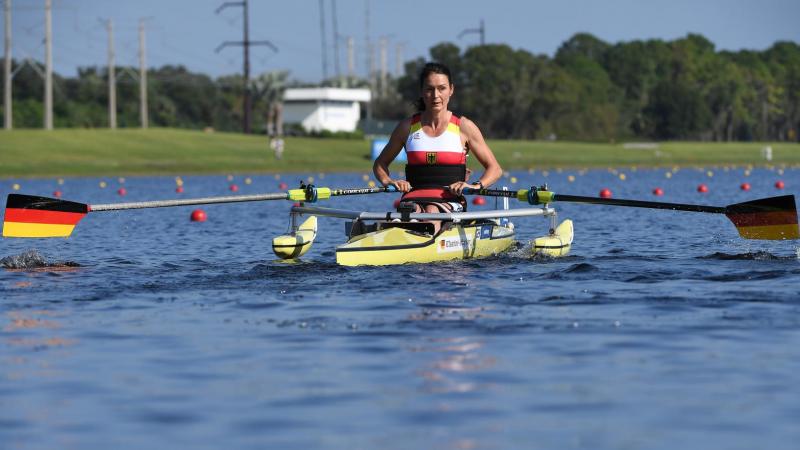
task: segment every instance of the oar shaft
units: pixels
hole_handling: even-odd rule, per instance
[[[616,206],[638,207],[642,208],[671,210],[712,213],[726,213],[726,207],[699,205],[659,202],[606,198],[600,198],[560,194],[553,194],[553,201],[598,204]]]
[[[245,195],[185,199],[163,200],[108,204],[90,205],[90,211],[105,211],[152,208],[209,204],[276,200],[313,201],[317,199],[308,199],[307,192],[303,189],[294,189],[284,193],[276,193]],[[334,196],[356,195],[389,192],[395,191],[394,187],[387,187],[340,189],[316,188],[315,192],[322,194],[318,197],[322,199]]]
[[[259,201],[288,199],[288,193],[272,193],[268,194],[262,194],[200,198],[150,201],[108,204],[90,205],[90,211],[105,211],[135,209],[197,205],[208,204]]]

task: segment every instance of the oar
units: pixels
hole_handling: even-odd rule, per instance
[[[8,194],[3,226],[3,237],[68,237],[81,219],[90,212],[196,205],[276,200],[286,200],[304,202],[311,202],[336,196],[369,194],[396,191],[395,186],[384,187],[345,189],[317,188],[312,185],[301,185],[301,189],[292,189],[285,192],[235,196],[228,196],[121,203],[91,205],[58,199],[45,197],[17,194]]]
[[[798,225],[798,218],[794,196],[790,195],[760,199],[724,206],[713,206],[604,198],[559,194],[533,187],[529,189],[523,189],[516,191],[508,191],[493,189],[474,190],[469,188],[464,190],[464,194],[477,194],[481,195],[513,198],[533,204],[545,204],[555,202],[570,202],[671,210],[724,214],[734,223],[741,237],[748,239],[779,240],[800,238],[800,229]]]

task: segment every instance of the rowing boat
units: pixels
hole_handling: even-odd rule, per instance
[[[511,217],[542,216],[550,219],[549,233],[532,240],[530,252],[557,257],[566,255],[570,250],[574,234],[572,222],[567,219],[557,225],[556,214],[551,205],[555,202],[565,202],[718,214],[727,216],[743,239],[788,240],[800,239],[795,198],[789,195],[752,200],[725,206],[717,206],[601,198],[553,193],[545,186],[511,191],[504,189],[464,189],[463,194],[490,196],[504,199],[504,208],[489,211],[438,213],[412,213],[409,208],[401,207],[399,212],[367,212],[315,207],[306,204],[333,197],[397,192],[392,186],[348,189],[319,188],[301,184],[300,188],[278,193],[184,199],[160,200],[92,205],[52,198],[19,194],[8,194],[3,222],[2,236],[20,238],[69,237],[80,220],[88,214],[98,212],[211,204],[279,200],[298,202],[290,211],[291,222],[289,233],[273,239],[273,250],[280,259],[297,259],[308,252],[317,236],[317,216],[350,219],[346,227],[347,241],[336,249],[337,263],[344,265],[384,265],[443,261],[484,257],[507,251],[514,244],[515,230]],[[508,209],[508,199],[515,199],[536,207]],[[441,226],[438,232],[429,221],[439,221]],[[303,215],[310,216],[300,222]]]
[[[289,234],[276,237],[273,241],[273,249],[276,255],[283,259],[294,259],[308,250],[315,236],[309,230],[315,228],[317,215],[351,220],[345,225],[347,241],[336,248],[336,263],[347,266],[370,265],[378,266],[411,263],[425,263],[487,257],[507,251],[515,244],[515,228],[510,217],[543,216],[552,219],[549,234],[534,239],[530,251],[555,257],[567,255],[573,239],[572,221],[566,220],[556,227],[556,211],[550,207],[451,213],[429,213],[365,212],[305,206],[294,206],[291,210],[292,226]],[[441,230],[434,232],[433,220],[441,221]],[[299,215],[312,215],[298,226]]]

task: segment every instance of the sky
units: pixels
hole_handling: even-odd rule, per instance
[[[674,40],[690,33],[701,33],[721,50],[763,50],[780,40],[800,42],[800,0],[530,0],[458,0],[453,2],[424,0],[324,0],[326,53],[323,49],[319,0],[249,0],[250,40],[267,40],[277,47],[277,52],[266,46],[251,46],[251,76],[275,70],[289,70],[291,79],[313,83],[336,74],[336,42],[338,47],[340,74],[347,73],[346,39],[352,35],[355,45],[355,75],[367,74],[367,39],[376,49],[374,65],[380,67],[377,50],[380,37],[387,39],[387,70],[393,74],[397,71],[397,55],[404,61],[429,56],[428,49],[441,42],[451,42],[462,48],[480,44],[480,34],[464,30],[476,30],[484,20],[486,42],[553,56],[562,43],[578,32],[588,32],[609,43],[650,39]],[[53,69],[62,76],[75,76],[78,67],[107,65],[108,43],[106,21],[112,19],[117,66],[138,66],[138,28],[140,19],[145,19],[147,65],[152,68],[169,64],[186,66],[190,70],[215,77],[242,73],[242,47],[230,46],[215,51],[222,42],[243,40],[243,8],[231,5],[216,13],[225,0],[53,0]],[[44,62],[45,0],[12,0],[12,56],[16,59],[32,58]],[[336,6],[338,39],[334,40],[332,5]],[[327,70],[323,67],[323,54],[327,55]]]

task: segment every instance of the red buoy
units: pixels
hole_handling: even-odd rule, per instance
[[[304,205],[300,202],[296,202],[294,203],[293,204],[294,207],[300,207]]]
[[[612,193],[610,189],[606,188],[605,188],[600,191],[599,196],[601,198],[610,198],[612,197]]]
[[[120,187],[117,191],[118,195],[123,196],[125,196],[127,193],[126,189],[124,187]]]
[[[658,196],[663,196],[664,192],[662,188],[656,187],[658,188],[653,189],[653,195]]]
[[[472,201],[472,204],[475,205],[484,205],[486,202],[485,198],[481,196],[475,196]]]
[[[207,216],[205,212],[201,209],[197,209],[192,211],[191,216],[191,221],[196,222],[204,222],[207,220]]]
[[[53,196],[57,198],[60,198],[62,196],[62,192],[59,190],[57,190],[53,192]]]
[[[175,190],[176,193],[183,193],[184,191],[184,190],[183,186],[177,186]]]
[[[284,190],[286,190],[288,187],[287,183],[283,182],[279,183],[279,189]]]
[[[749,183],[745,182],[740,185],[740,189],[744,191],[748,191],[751,189],[751,185]]]
[[[699,184],[697,188],[697,192],[702,193],[707,193],[708,191],[708,187],[704,184]]]
[[[234,184],[231,184],[229,187],[230,191],[235,192],[237,192],[239,189],[238,185]]]
[[[775,188],[778,189],[784,189],[785,185],[783,181],[781,180],[779,180],[775,182]]]

